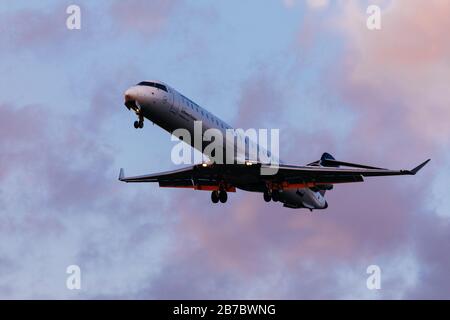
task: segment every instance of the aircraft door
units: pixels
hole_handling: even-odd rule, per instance
[[[170,110],[170,112],[174,114],[178,114],[181,109],[181,99],[180,95],[179,95],[174,92],[172,93],[173,97],[173,103],[171,103]]]
[[[164,105],[169,106],[171,106],[173,103],[173,94],[171,90],[167,91],[169,92],[164,92],[162,97],[162,101]]]

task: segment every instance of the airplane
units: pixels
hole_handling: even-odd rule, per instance
[[[130,183],[157,182],[160,187],[189,188],[195,190],[211,191],[211,202],[216,203],[223,203],[227,202],[229,192],[234,192],[238,189],[246,191],[262,193],[264,201],[268,202],[272,201],[282,203],[284,207],[294,209],[305,208],[311,210],[328,208],[328,203],[325,198],[325,192],[333,189],[334,184],[360,182],[364,181],[364,177],[407,175],[414,175],[428,163],[430,158],[411,170],[390,170],[382,168],[336,160],[331,154],[324,152],[320,159],[303,166],[285,164],[281,161],[277,162],[276,173],[272,175],[261,175],[261,168],[271,168],[272,163],[262,162],[259,158],[255,161],[248,161],[225,164],[206,162],[196,164],[176,170],[132,177],[125,177],[124,170],[120,168],[119,181]],[[233,128],[208,111],[163,82],[154,80],[142,81],[126,90],[124,95],[126,108],[137,115],[137,120],[133,123],[136,129],[143,128],[145,118],[172,134],[177,128],[184,128],[194,135],[194,121],[202,121],[203,130],[214,128],[223,132]],[[204,145],[196,146],[192,138],[190,145],[204,154]],[[236,157],[242,157],[243,150],[237,150]],[[250,142],[246,140],[245,145]]]

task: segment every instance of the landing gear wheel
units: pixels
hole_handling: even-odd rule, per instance
[[[278,190],[273,190],[272,195],[272,199],[274,202],[278,202],[280,198],[280,195]]]
[[[134,126],[136,129],[140,128],[142,129],[144,125],[144,118],[141,112],[141,110],[140,108],[136,110],[136,115],[138,116],[138,120],[134,122]]]
[[[272,198],[268,191],[265,191],[263,195],[264,201],[266,202],[270,202]]]
[[[217,191],[212,191],[211,196],[211,201],[214,203],[218,203],[219,199],[219,195]]]
[[[225,203],[227,200],[227,192],[223,190],[219,192],[219,199],[221,203]]]

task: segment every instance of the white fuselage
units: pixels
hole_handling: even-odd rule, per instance
[[[223,145],[225,150],[227,144],[235,144],[235,141],[227,141],[226,129],[234,129],[217,117],[172,88],[165,84],[159,81],[145,81],[128,89],[125,93],[125,100],[132,100],[136,102],[142,116],[155,123],[170,133],[179,128],[187,129],[193,137],[194,135],[194,121],[201,121],[203,133],[209,129],[215,129],[219,130],[223,133],[224,141]],[[323,195],[308,188],[296,189],[281,190],[280,199],[287,207],[297,208],[304,207],[311,209],[323,209],[327,207],[326,201]],[[254,141],[245,141],[244,148],[239,148],[240,144],[236,144],[236,158],[241,157],[245,157],[246,151],[245,145]],[[203,149],[198,148],[192,138],[191,146],[203,153]],[[226,150],[222,152],[225,154]]]

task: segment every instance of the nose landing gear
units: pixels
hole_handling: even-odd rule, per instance
[[[142,129],[144,125],[144,124],[143,120],[138,120],[140,121],[135,121],[134,124],[134,128],[137,129],[141,128]]]
[[[141,113],[141,109],[136,102],[137,101],[131,100],[126,100],[125,105],[130,111],[132,109],[136,114],[138,116],[138,120],[134,122],[134,128],[136,129],[140,128],[142,129],[144,125],[144,118],[142,114]]]
[[[144,126],[144,118],[142,114],[141,113],[141,112],[139,108],[136,112],[137,116],[138,116],[138,120],[134,122],[134,128],[136,129],[140,128],[141,130]]]

